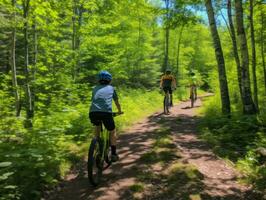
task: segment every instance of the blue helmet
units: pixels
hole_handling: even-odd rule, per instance
[[[103,70],[99,72],[101,73],[98,74],[98,77],[99,81],[103,80],[107,81],[111,81],[112,79],[112,75],[107,71]]]

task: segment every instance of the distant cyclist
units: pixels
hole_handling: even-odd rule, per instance
[[[95,132],[96,136],[99,136],[101,129],[100,125],[102,120],[102,122],[105,127],[110,133],[111,152],[112,154],[111,158],[113,162],[117,161],[119,158],[116,151],[116,132],[115,125],[112,113],[112,100],[115,100],[114,101],[119,113],[122,113],[120,103],[119,103],[117,94],[113,86],[110,85],[112,79],[112,75],[109,72],[105,71],[101,71],[98,75],[98,79],[99,83],[93,90],[92,95],[89,117],[93,125],[95,125]]]
[[[164,75],[161,78],[160,84],[160,88],[164,90],[165,93],[169,92],[170,96],[170,103],[172,107],[173,104],[172,89],[175,89],[176,87],[176,82],[175,78],[171,73],[171,69],[169,68],[167,68]]]
[[[197,99],[197,80],[196,76],[194,72],[191,72],[190,75],[190,81],[189,85],[190,89],[190,98],[192,102],[192,108],[194,104],[194,100],[195,102]]]

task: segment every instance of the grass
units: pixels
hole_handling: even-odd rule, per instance
[[[0,181],[0,196],[6,200],[13,199],[38,199],[41,195],[43,188],[57,184],[69,171],[74,166],[83,159],[86,154],[90,139],[93,135],[93,129],[88,118],[88,111],[90,102],[78,102],[72,105],[66,105],[56,99],[51,100],[50,106],[45,113],[36,112],[34,120],[34,127],[28,130],[24,129],[22,123],[23,119],[1,119],[1,124],[5,125],[1,132],[3,132],[0,139],[0,164],[5,161],[11,164],[0,168],[0,176],[4,181]],[[125,114],[115,119],[117,126],[120,131],[146,116],[160,109],[162,104],[163,96],[156,91],[149,92],[142,90],[119,91],[122,108]]]
[[[142,191],[142,195],[136,195],[139,191],[133,192],[132,199],[172,199],[173,197],[176,199],[189,199],[196,200],[201,199],[200,195],[200,191],[202,191],[203,184],[201,181],[203,178],[202,174],[196,169],[196,167],[190,164],[185,164],[181,162],[180,158],[179,153],[171,137],[171,133],[169,128],[164,127],[163,122],[160,129],[156,133],[154,138],[154,142],[150,151],[145,154],[141,157],[139,162],[141,163],[136,170],[137,185],[141,185],[143,189]]]
[[[172,165],[171,164],[169,171],[169,175],[168,179],[173,182],[175,182],[179,180],[180,178],[180,176],[184,175],[187,179],[194,180],[202,179],[203,177],[203,175],[201,175],[195,166],[187,164],[180,163],[176,163]]]
[[[260,147],[266,148],[266,117],[265,112],[263,109],[260,115],[254,116],[243,116],[240,111],[237,111],[238,105],[233,105],[233,110],[231,118],[225,117],[220,114],[219,107],[217,104],[218,96],[205,99],[204,107],[200,111],[203,117],[200,124],[199,129],[202,138],[212,145],[213,150],[217,155],[234,163],[235,166],[245,175],[241,182],[249,183],[254,185],[256,189],[262,192],[266,192],[266,172],[265,159],[260,156],[256,150]]]
[[[135,193],[139,192],[143,192],[144,190],[144,184],[142,183],[137,183],[135,184],[130,186],[129,188],[131,191]]]

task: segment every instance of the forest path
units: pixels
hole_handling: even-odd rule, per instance
[[[240,185],[237,181],[239,174],[230,166],[224,161],[215,156],[206,142],[199,139],[196,129],[197,123],[200,117],[196,115],[195,110],[201,106],[201,99],[197,100],[195,108],[190,108],[190,101],[183,102],[172,108],[170,116],[158,112],[148,117],[141,122],[136,124],[119,136],[118,145],[120,160],[104,172],[103,182],[99,187],[94,188],[89,184],[86,173],[86,163],[84,162],[79,171],[68,176],[61,190],[47,199],[52,200],[103,200],[156,199],[175,200],[226,199],[234,200],[238,199],[249,200],[260,199],[253,197],[251,187]]]

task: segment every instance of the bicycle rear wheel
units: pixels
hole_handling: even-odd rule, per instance
[[[103,167],[102,152],[102,145],[98,138],[94,138],[91,142],[88,153],[88,159],[87,163],[88,177],[90,182],[93,186],[97,186],[100,182],[102,175]]]
[[[194,106],[195,100],[196,99],[195,96],[194,90],[191,95],[191,108],[195,107]]]
[[[169,113],[169,96],[167,95],[165,95],[164,100],[164,113]]]

